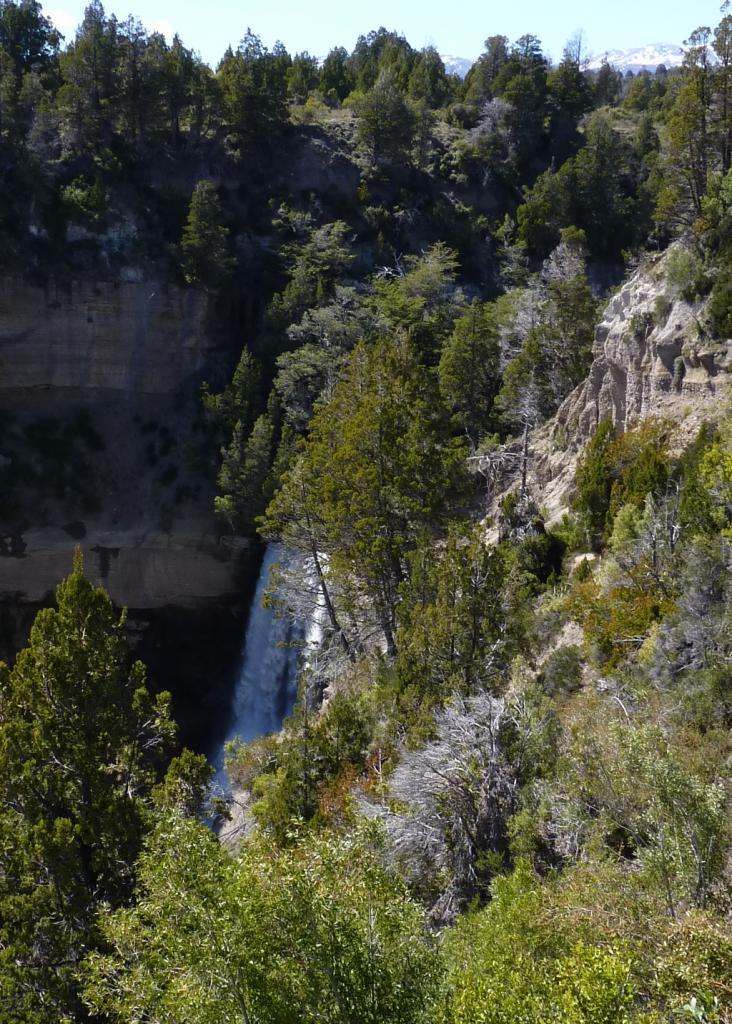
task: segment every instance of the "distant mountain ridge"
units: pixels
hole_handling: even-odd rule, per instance
[[[448,74],[456,74],[461,78],[465,78],[475,60],[451,55],[440,54],[441,58]]]
[[[641,47],[618,50],[611,50],[597,55],[588,64],[588,70],[598,70],[605,61],[619,70],[624,72],[629,70],[637,73],[643,70],[653,72],[661,63],[669,69],[679,67],[683,62],[685,51],[681,46],[672,44],[648,44]]]
[[[682,65],[685,51],[681,46],[674,44],[655,43],[639,47],[617,50],[609,50],[598,54],[589,61],[587,70],[599,70],[604,60],[624,73],[629,70],[637,73],[643,70],[654,72],[659,65],[663,64],[669,69]],[[473,59],[452,55],[440,54],[448,74],[455,74],[464,79],[473,64]]]

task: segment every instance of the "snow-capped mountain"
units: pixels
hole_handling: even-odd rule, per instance
[[[630,70],[636,73],[642,70],[654,72],[661,63],[669,69],[681,66],[685,52],[681,46],[670,44],[649,44],[642,47],[620,50],[611,50],[604,53],[600,53],[589,62],[588,69],[593,70],[598,70],[604,60],[622,72]]]
[[[679,67],[684,59],[684,50],[680,45],[659,43],[621,50],[611,50],[599,53],[591,59],[587,66],[589,70],[599,70],[604,60],[622,72],[630,70],[636,73],[642,70],[654,72],[661,63],[668,69]],[[475,60],[452,55],[440,54],[448,74],[456,74],[464,78]]]
[[[465,78],[475,60],[456,56],[441,54],[441,58],[445,66],[447,74],[456,74],[461,78]]]

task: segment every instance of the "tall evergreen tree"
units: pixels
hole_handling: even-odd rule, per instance
[[[76,556],[72,573],[56,590],[57,607],[38,613],[27,648],[20,653],[13,669],[0,664],[0,1017],[3,1021],[42,1024],[85,1019],[78,1000],[76,970],[84,954],[100,942],[96,915],[103,901],[118,907],[129,898],[134,878],[134,865],[146,826],[146,803],[167,746],[174,736],[165,693],[152,700],[146,689],[144,668],[139,662],[130,667],[123,625],[107,594],[84,578],[81,556]]]
[[[228,229],[222,224],[222,211],[214,183],[206,179],[197,183],[192,196],[187,221],[182,234],[181,244],[183,272],[187,282],[215,288],[223,283],[231,272],[234,262],[227,252]]]
[[[450,505],[459,493],[463,480],[464,449],[448,437],[448,423],[429,373],[417,362],[412,346],[399,335],[368,348],[362,344],[355,349],[330,402],[317,411],[300,462],[288,475],[265,516],[264,531],[287,539],[294,534],[291,523],[307,515],[311,528],[305,534],[315,550],[328,556],[324,575],[334,582],[346,615],[353,620],[373,620],[382,634],[388,649],[394,652],[399,590],[408,573],[407,555],[423,532],[440,534]]]

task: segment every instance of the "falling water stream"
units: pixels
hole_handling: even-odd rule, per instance
[[[288,552],[281,545],[270,544],[265,551],[246,626],[237,678],[233,693],[228,724],[224,739],[212,753],[211,760],[216,770],[215,784],[227,791],[228,784],[224,771],[224,748],[226,743],[237,738],[247,742],[280,728],[284,719],[291,711],[296,698],[299,650],[309,631],[307,624],[295,624],[288,618],[276,617],[273,611],[262,606],[272,565],[288,557]]]

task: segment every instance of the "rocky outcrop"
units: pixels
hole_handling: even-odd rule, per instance
[[[583,445],[603,418],[611,418],[621,432],[649,416],[669,416],[675,420],[685,435],[696,431],[700,422],[717,412],[721,394],[727,390],[732,359],[732,341],[712,342],[705,334],[705,303],[688,303],[669,285],[667,275],[668,264],[675,252],[675,248],[640,269],[608,303],[595,337],[595,357],[587,380],[562,405],[550,430],[554,439],[563,432],[570,435],[575,447]]]
[[[0,278],[0,658],[10,660],[23,644],[37,609],[50,601],[56,583],[70,572],[75,547],[82,548],[87,575],[108,590],[116,604],[130,609],[126,627],[133,651],[147,664],[152,685],[172,690],[182,741],[206,751],[212,722],[225,720],[258,553],[223,536],[213,514],[217,447],[201,414],[200,389],[204,379],[216,384],[228,380],[242,340],[228,335],[205,293],[141,278],[143,274],[128,267],[124,280],[38,287],[16,278]]]
[[[80,541],[69,536],[68,532],[58,528],[30,529],[19,535],[0,537],[0,599],[9,595],[15,600],[35,604],[43,604],[60,580],[69,573],[77,546],[83,552],[86,574],[96,583],[103,585],[118,606],[142,610],[171,606],[193,609],[203,605],[224,603],[239,600],[247,567],[248,543],[225,544],[212,532],[183,534],[178,531],[167,534],[141,527],[140,531],[122,532],[95,530]]]
[[[207,327],[208,301],[205,293],[147,281],[107,283],[77,282],[68,287],[50,284],[43,289],[14,278],[1,278],[0,283],[0,404],[12,392],[33,392],[70,389],[85,392],[87,397],[101,391],[131,394],[167,395],[179,389],[187,379],[200,373],[211,353],[212,343]]]
[[[713,341],[705,329],[706,302],[687,302],[669,281],[669,266],[681,244],[677,245],[641,266],[608,302],[595,335],[594,359],[586,381],[568,396],[553,419],[530,436],[528,486],[551,522],[563,513],[571,497],[577,457],[598,425],[604,418],[611,418],[620,434],[649,416],[668,418],[674,426],[672,443],[681,451],[696,435],[702,423],[720,418],[729,388],[732,363],[732,340]],[[518,445],[506,464],[509,471],[501,474],[493,489],[490,510],[495,508],[500,497],[515,486]]]
[[[170,606],[189,607],[235,598],[240,591],[245,549],[222,540],[212,513],[215,453],[201,421],[199,394],[202,381],[215,375],[234,358],[214,329],[207,293],[152,281],[78,282],[66,288],[54,283],[40,288],[16,278],[0,279],[0,466],[5,492],[0,503],[0,598],[39,603],[46,599],[59,579],[68,573],[76,544],[83,548],[89,575],[106,586],[116,603],[141,609]]]

